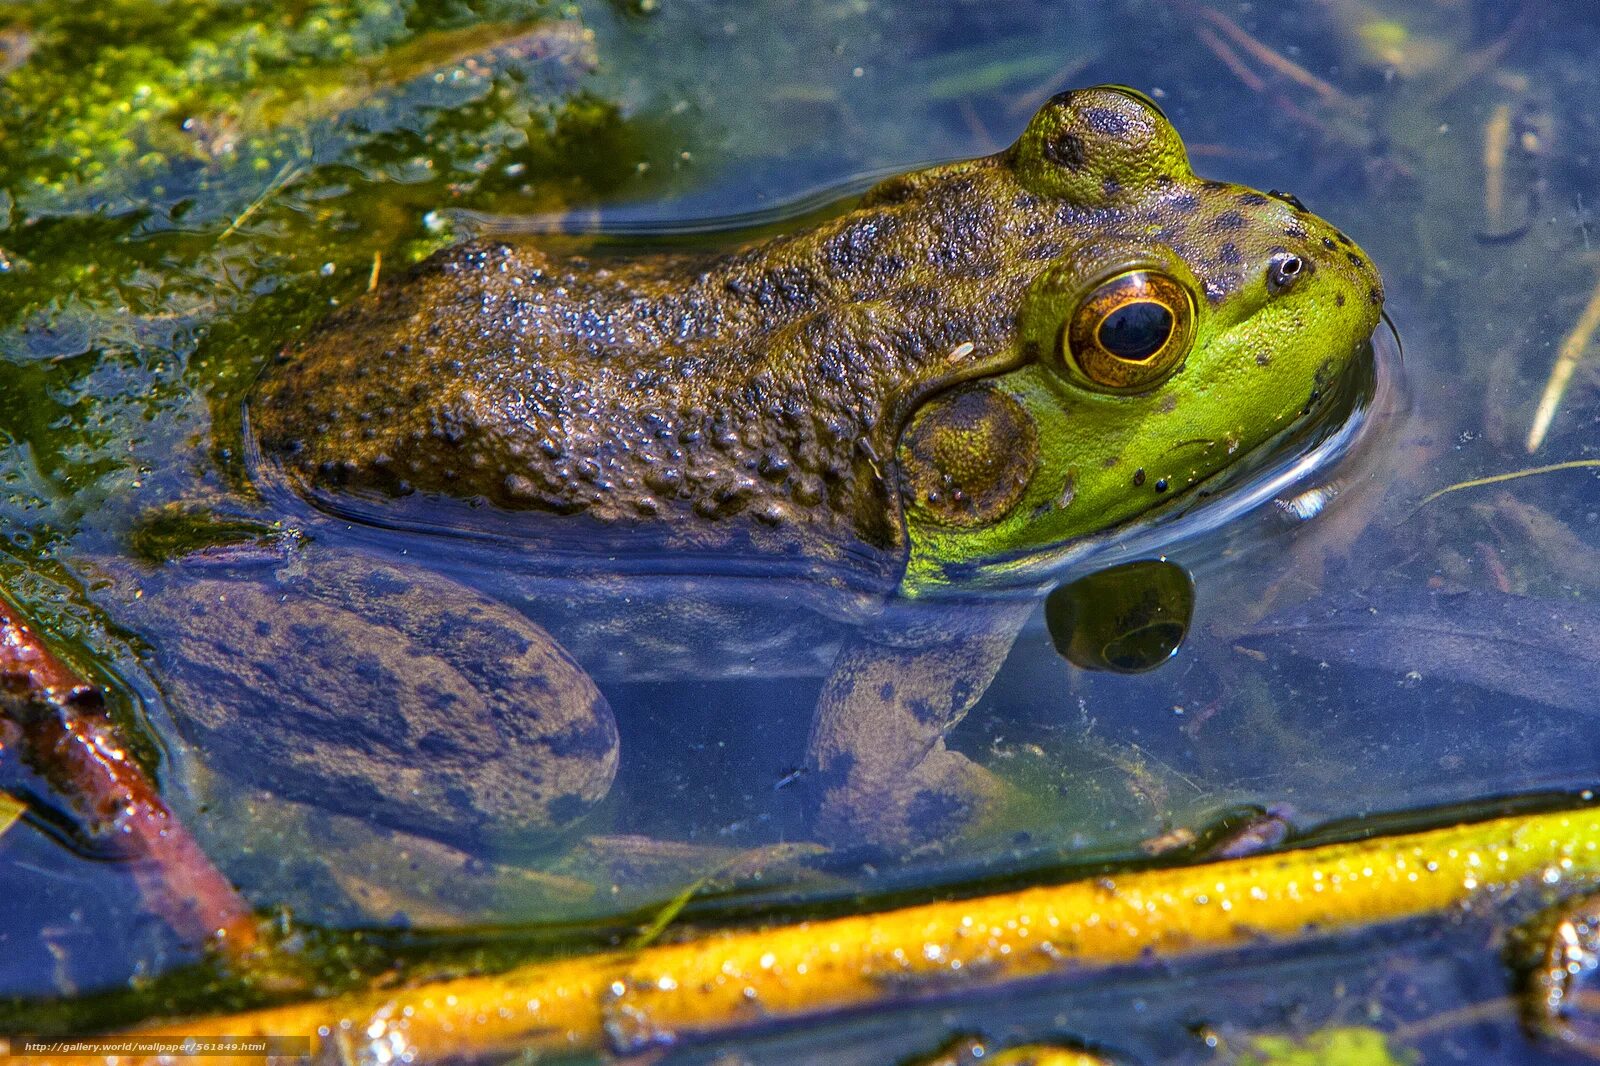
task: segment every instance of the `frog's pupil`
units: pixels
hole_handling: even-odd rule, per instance
[[[1132,361],[1146,360],[1158,352],[1167,341],[1173,329],[1174,321],[1171,310],[1162,303],[1148,300],[1137,300],[1126,303],[1109,313],[1102,321],[1098,330],[1098,341],[1107,352],[1121,359]]]

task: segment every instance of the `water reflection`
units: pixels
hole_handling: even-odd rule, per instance
[[[1592,604],[1600,591],[1594,473],[1583,468],[1450,494],[1418,512],[1415,504],[1441,487],[1522,467],[1539,394],[1592,289],[1595,17],[1587,2],[1440,5],[1402,0],[1379,12],[1348,2],[1259,5],[961,5],[932,16],[902,5],[771,5],[738,11],[685,2],[636,20],[590,4],[604,66],[587,84],[672,132],[595,181],[620,194],[675,188],[679,199],[622,208],[632,238],[716,214],[749,217],[852,175],[998,148],[1043,95],[1069,84],[1124,80],[1154,91],[1212,172],[1263,187],[1287,187],[1347,226],[1384,268],[1419,404],[1381,437],[1383,451],[1274,496],[1286,505],[1183,540],[1170,555],[1202,583],[1183,654],[1145,676],[1075,671],[1053,652],[1043,617],[1032,617],[991,690],[948,743],[1003,773],[1034,806],[991,836],[898,867],[777,852],[800,831],[806,774],[779,791],[805,741],[806,681],[765,676],[763,661],[735,686],[677,686],[670,718],[649,714],[668,694],[649,680],[615,692],[613,708],[641,740],[618,770],[619,792],[569,859],[447,856],[436,894],[402,899],[391,890],[423,849],[389,837],[359,845],[332,816],[292,823],[285,798],[204,779],[175,748],[163,777],[255,900],[332,924],[466,921],[435,906],[459,887],[477,912],[548,922],[599,917],[642,928],[686,884],[707,916],[727,899],[807,905],[1069,864],[1126,861],[1177,827],[1293,801],[1296,827],[1405,825],[1427,807],[1468,815],[1481,797],[1594,783]],[[444,240],[423,218],[463,193],[484,211],[570,210],[572,203],[516,203],[544,140],[521,141],[493,123],[504,159],[462,130],[445,171],[427,178],[412,129],[395,128],[360,170],[288,182],[220,243],[217,238],[279,172],[279,161],[188,217],[96,215],[70,195],[21,195],[4,240],[15,312],[3,337],[4,453],[7,587],[143,694],[125,717],[175,736],[145,645],[105,619],[106,573],[89,561],[118,552],[117,520],[217,481],[212,448],[232,432],[210,422],[258,364],[277,316],[320,316],[280,294],[314,288],[326,264],[353,294],[372,271],[375,233],[393,270],[407,243]],[[1144,972],[1070,992],[1071,1008],[1151,1062],[1212,1055],[1200,1031],[1240,1044],[1289,1017],[1348,1024],[1349,1006],[1425,1049],[1518,1061],[1529,1053],[1509,1013],[1488,1011],[1429,1037],[1417,1019],[1503,999],[1506,979],[1481,949],[1494,930],[1474,925],[1407,942],[1360,943],[1216,970]],[[21,902],[7,921],[6,992],[70,996],[171,965],[174,945],[137,914],[118,870],[71,857],[26,822],[0,838],[0,890]],[[1039,991],[1003,1006],[837,1022],[838,1061],[877,1062],[939,1046],[960,1023],[1011,1042],[1051,1036],[1063,996]],[[1540,446],[1539,463],[1588,457],[1595,428],[1593,378],[1584,356]],[[750,1061],[793,1061],[815,1052],[815,1033],[742,1041]],[[115,248],[63,303],[47,283]],[[1318,80],[1262,61],[1215,14]],[[583,112],[570,127],[629,141],[601,115]],[[1148,544],[1107,545],[1098,565],[1149,553]],[[164,196],[178,204],[199,191],[172,180]],[[499,889],[464,879],[489,868]]]
[[[1058,587],[1048,595],[1043,610],[1056,651],[1079,668],[1130,674],[1156,669],[1177,653],[1187,634],[1194,610],[1194,581],[1182,567],[1164,560],[1140,560],[1101,570]]]

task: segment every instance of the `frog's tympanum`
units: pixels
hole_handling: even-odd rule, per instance
[[[571,259],[525,245],[471,243],[445,251],[337,313],[266,369],[245,410],[257,477],[270,499],[316,506],[296,515],[311,543],[263,568],[221,561],[175,563],[144,579],[168,612],[155,643],[190,731],[264,784],[436,835],[547,833],[568,825],[607,793],[619,759],[618,733],[596,679],[763,672],[779,647],[795,671],[824,672],[806,755],[819,838],[897,843],[947,835],[988,809],[997,785],[943,740],[989,685],[1030,607],[1018,600],[958,600],[964,580],[1111,529],[1173,500],[1297,422],[1373,334],[1383,295],[1377,271],[1353,243],[1292,198],[1194,177],[1178,134],[1148,98],[1105,86],[1055,96],[1005,152],[891,178],[821,225],[723,253]],[[735,559],[773,582],[766,603],[718,596],[715,572]],[[627,592],[640,562],[682,577],[678,595],[648,602]],[[800,601],[833,626],[831,638],[786,620]]]

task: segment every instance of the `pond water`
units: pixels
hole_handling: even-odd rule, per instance
[[[1270,810],[1304,840],[1441,824],[1457,815],[1583,803],[1600,761],[1592,715],[1600,708],[1600,351],[1578,332],[1600,284],[1600,117],[1600,17],[1589,0],[1299,0],[1271,5],[1171,0],[979,3],[427,0],[304,0],[297,4],[11,1],[0,16],[0,589],[111,695],[115,715],[175,809],[250,903],[296,937],[329,991],[393,968],[494,967],[558,947],[626,943],[674,900],[689,899],[678,920],[712,922],[811,914],[1148,861],[1154,842]],[[473,234],[546,233],[551,246],[606,255],[714,249],[821,217],[885,173],[999,151],[1055,91],[1105,82],[1149,93],[1181,133],[1201,175],[1291,193],[1352,236],[1379,266],[1404,357],[1384,332],[1359,439],[1331,460],[1268,483],[1222,521],[1191,517],[1108,547],[1097,562],[1160,551],[1194,575],[1194,613],[1183,648],[1161,668],[1133,675],[1085,672],[1056,654],[1039,604],[951,745],[1012,789],[1005,815],[980,832],[910,847],[821,847],[809,831],[815,783],[800,771],[825,663],[855,609],[842,593],[821,611],[831,626],[686,680],[632,658],[603,682],[624,743],[614,786],[587,816],[558,838],[438,833],[397,794],[326,811],[257,764],[293,723],[231,747],[183,717],[198,683],[177,679],[190,647],[126,591],[185,549],[318,522],[259,487],[240,412],[249,385],[284,344],[377,279]],[[1484,928],[1441,920],[1398,934],[1053,987],[676,1052],[672,1061],[895,1061],[974,1030],[1001,1041],[1073,1036],[1149,1061],[1209,1061],[1251,1035],[1371,1025],[1434,1058],[1521,1062],[1530,1054]],[[0,759],[0,786],[31,808],[0,840],[0,1031],[73,1032],[170,1012],[259,1002],[270,993],[215,970],[143,909],[128,870],[79,838],[48,789],[13,760]],[[460,572],[466,565],[425,539],[324,519],[311,538]],[[493,565],[511,599],[568,596],[574,579],[510,553]],[[720,595],[765,609],[811,604],[817,575],[751,584],[748,574]],[[682,581],[628,586],[630,611],[670,626]],[[1571,379],[1556,397],[1546,383],[1564,360]]]

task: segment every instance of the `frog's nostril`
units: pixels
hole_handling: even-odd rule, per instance
[[[1275,295],[1283,293],[1295,285],[1301,278],[1310,272],[1310,263],[1295,254],[1282,254],[1273,257],[1268,263],[1267,282],[1269,292]]]

